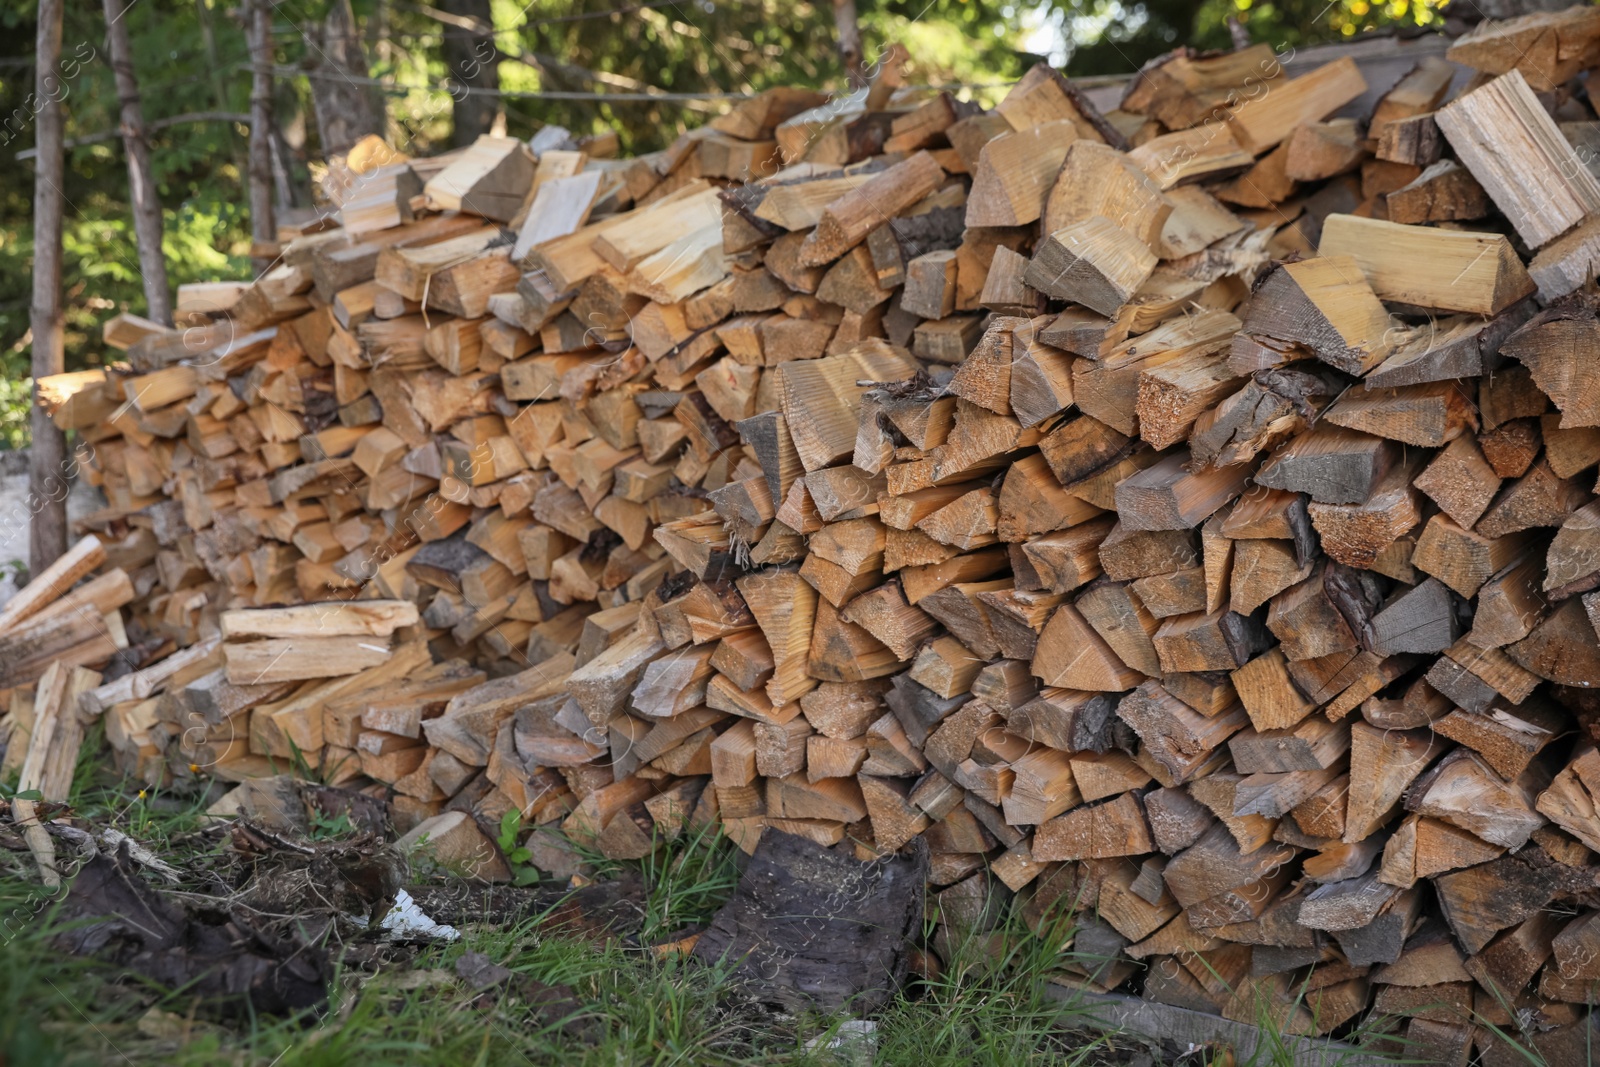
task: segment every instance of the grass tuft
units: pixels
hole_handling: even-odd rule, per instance
[[[737,883],[739,852],[717,825],[686,831],[677,841],[664,843],[641,861],[640,871],[647,889],[644,924],[638,937],[643,944],[653,944],[690,926],[707,922],[729,897]]]

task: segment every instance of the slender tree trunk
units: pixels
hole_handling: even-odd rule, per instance
[[[67,541],[66,498],[68,485],[65,436],[38,404],[38,383],[41,378],[64,371],[64,338],[61,299],[64,192],[63,99],[65,92],[59,74],[64,0],[39,0],[35,91],[40,110],[37,116],[34,203],[34,252],[31,320],[34,405],[31,413],[30,488],[30,572],[36,575],[65,552]]]
[[[290,172],[290,155],[286,140],[281,130],[274,126],[270,143],[274,194],[275,198],[275,211],[289,211],[297,205]]]
[[[272,71],[271,8],[269,0],[246,0],[248,15],[248,35],[253,67],[249,164],[249,192],[254,262],[257,273],[267,270],[275,257],[265,252],[276,245],[276,228],[274,220],[272,154]]]
[[[1239,51],[1250,47],[1252,43],[1249,31],[1235,15],[1230,15],[1225,19],[1234,51]]]
[[[374,108],[372,89],[364,83],[370,79],[370,70],[349,0],[334,0],[320,30],[320,45],[313,53],[315,60],[309,78],[321,145],[324,156],[344,153],[364,137],[382,132],[381,111]]]
[[[390,0],[375,0],[365,28],[365,54],[376,63],[381,74],[389,74],[393,56],[393,50],[389,40],[390,30]],[[389,120],[386,97],[381,86],[376,84],[369,87],[372,111],[379,121],[379,134],[387,140],[390,134]]]
[[[464,89],[495,90],[499,89],[498,66],[499,55],[492,32],[477,31],[446,23],[444,27],[442,53],[451,79]],[[467,145],[492,130],[500,108],[500,99],[490,93],[454,91],[452,142],[453,147]],[[484,29],[492,28],[492,14],[489,0],[441,0],[441,7],[450,14],[472,19]]]
[[[207,0],[195,0],[196,15],[201,31],[205,49],[209,75],[217,111],[226,113],[237,110],[231,105],[224,66],[220,58]],[[247,171],[247,160],[240,152],[239,138],[229,123],[227,139],[230,154],[240,174]]]
[[[856,8],[855,0],[832,0],[839,52],[852,89],[858,89],[868,84],[863,62],[863,48]]]
[[[162,211],[157,191],[138,86],[133,65],[129,31],[124,16],[128,6],[123,0],[102,0],[108,28],[109,53],[121,108],[120,125],[127,161],[132,212],[148,318],[166,325],[172,325],[170,289],[162,249],[163,227]]]
[[[278,97],[275,115],[278,120],[274,125],[274,167],[284,173],[279,182],[279,208],[297,212],[314,207],[315,202],[309,165],[311,157],[311,139],[308,129],[314,120],[288,83],[278,87],[285,92]]]

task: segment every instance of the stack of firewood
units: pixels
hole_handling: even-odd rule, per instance
[[[1347,57],[1289,79],[1268,47],[1162,57],[1104,114],[1051,68],[1036,67],[991,110],[881,80],[849,98],[770,90],[650,157],[608,159],[615,142],[494,138],[428,161],[368,146],[332,167],[330,216],[285,238],[279,265],[250,285],[190,290],[179,332],[121,315],[106,331],[126,362],[42,383],[58,424],[79,432],[86,476],[106,495],[80,559],[43,578],[48,600],[98,565],[100,574],[17,627],[0,614],[0,685],[13,687],[12,730],[29,728],[27,688],[51,661],[115,665],[83,697],[126,768],[154,783],[211,774],[234,782],[291,768],[388,794],[401,825],[503,873],[485,827],[512,809],[624,858],[689,825],[717,822],[745,849],[776,830],[877,855],[924,840],[944,917],[983,927],[1003,894],[1080,908],[1079,942],[1106,962],[1063,979],[1254,1020],[1263,1001],[1293,1031],[1330,1033],[1374,1005],[1439,1061],[1460,1063],[1498,1027],[1569,1042],[1600,967],[1599,861],[1600,507],[1592,494],[1600,455],[1600,183],[1591,171],[1600,128],[1578,76],[1600,61],[1600,8],[1578,8],[1485,26],[1383,91]]]

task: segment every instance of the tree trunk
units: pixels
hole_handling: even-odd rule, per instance
[[[207,0],[195,0],[196,17],[199,24],[206,53],[206,62],[217,111],[223,113],[233,111],[227,90],[225,69],[220,57]],[[239,154],[239,142],[230,123],[228,130],[228,145],[233,161],[241,173],[247,171],[247,161]]]
[[[441,7],[450,14],[475,21],[478,29],[470,29],[446,22],[443,33],[443,57],[452,83],[453,113],[452,147],[471,144],[478,137],[491,131],[501,107],[498,96],[470,90],[495,90],[499,88],[498,55],[492,31],[492,14],[489,0],[443,0]]]
[[[855,0],[833,0],[834,17],[841,60],[853,89],[865,86],[867,82],[863,61],[863,47],[857,15]]]
[[[349,0],[334,0],[322,26],[320,46],[314,50],[310,74],[310,83],[319,136],[325,157],[345,153],[365,136],[382,133],[381,110],[375,106],[372,90],[366,83],[370,78],[370,70]]]
[[[107,23],[110,58],[121,108],[121,133],[127,157],[131,206],[148,317],[165,325],[172,325],[170,291],[162,249],[163,227],[162,211],[156,187],[139,91],[133,64],[128,27],[124,16],[129,6],[121,0],[102,0]]]
[[[65,551],[67,542],[66,497],[68,489],[65,436],[38,404],[38,383],[41,378],[64,371],[64,341],[61,296],[64,193],[63,98],[65,94],[59,75],[64,0],[40,0],[38,8],[35,99],[42,106],[37,115],[34,204],[34,251],[31,320],[34,405],[31,414],[32,442],[30,456],[30,573],[38,574]]]
[[[248,15],[247,27],[253,67],[249,164],[249,189],[254,267],[258,274],[269,268],[275,258],[276,228],[274,220],[271,117],[272,113],[272,73],[271,8],[268,0],[246,0]]]

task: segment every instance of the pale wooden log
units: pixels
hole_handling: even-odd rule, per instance
[[[516,139],[484,135],[446,167],[427,181],[423,192],[438,210],[465,210],[504,222],[510,220],[520,207],[530,187],[535,167],[533,157],[526,145]]]
[[[1146,675],[1160,674],[1159,662],[1151,637],[1161,625],[1132,594],[1127,585],[1103,579],[1095,582],[1078,594],[1073,606],[1105,641],[1126,665]]]
[[[1105,145],[1088,140],[1078,140],[1068,146],[1045,202],[1043,218],[1044,232],[1052,233],[1074,222],[1095,216],[1108,218],[1154,249],[1173,207],[1150,177],[1128,156]]]
[[[1541,302],[1550,303],[1577,290],[1592,278],[1600,267],[1600,226],[1591,217],[1538,251],[1528,265],[1528,272],[1536,285]]]
[[[1233,735],[1228,742],[1235,766],[1242,774],[1251,775],[1259,773],[1278,774],[1293,771],[1328,769],[1350,749],[1349,730],[1322,717],[1314,717],[1288,728],[1261,731],[1251,728]]]
[[[1307,123],[1295,129],[1283,144],[1287,150],[1284,162],[1286,178],[1301,182],[1321,181],[1358,168],[1367,153],[1362,130],[1353,119],[1336,119]]]
[[[48,762],[57,743],[57,734],[63,730],[62,717],[73,715],[76,709],[65,704],[70,671],[63,664],[51,664],[40,679],[33,704],[34,720],[27,739],[27,747],[17,779],[17,792],[24,794],[40,792]],[[51,837],[38,820],[36,801],[20,796],[12,800],[12,819],[23,827],[23,835],[40,869],[41,882],[52,889],[62,884],[60,873],[56,868],[56,854]]]
[[[1595,395],[1600,383],[1593,375],[1592,370],[1576,353],[1591,345],[1600,329],[1590,306],[1552,309],[1536,316],[1505,341],[1502,351],[1528,368],[1534,381],[1561,412],[1560,428],[1567,429],[1600,426],[1600,402]]]
[[[1474,834],[1486,841],[1510,848],[1519,848],[1544,821],[1544,817],[1534,810],[1534,798],[1550,778],[1537,767],[1531,767],[1516,781],[1507,784],[1476,756],[1465,750],[1457,750],[1411,791],[1407,805],[1410,809],[1442,820]]]
[[[1118,714],[1134,729],[1157,762],[1178,782],[1187,780],[1209,761],[1214,750],[1248,721],[1242,706],[1236,705],[1223,713],[1210,717],[1204,716],[1180,701],[1158,683],[1147,681],[1119,702]]]
[[[208,661],[220,644],[220,638],[212,637],[166,657],[156,663],[90,690],[80,697],[80,708],[85,714],[99,715],[114,705],[145,699],[155,694],[176,676],[197,664]]]
[[[1556,862],[1536,866],[1532,863],[1546,858],[1539,849],[1529,856],[1509,855],[1490,862],[1440,876],[1434,882],[1445,917],[1462,948],[1471,954],[1481,951],[1498,932],[1525,920],[1546,906],[1557,892],[1572,884],[1575,872]]]
[[[1522,72],[1536,91],[1548,91],[1556,88],[1590,65],[1600,43],[1600,22],[1590,10],[1579,7],[1563,11],[1540,11],[1524,13],[1517,17],[1482,23],[1453,43],[1447,55],[1448,59],[1490,74],[1504,74],[1512,70]]]
[[[0,638],[0,685],[9,686],[27,684],[37,680],[52,663],[60,662],[67,666],[102,664],[117,652],[128,646],[128,636],[119,610],[101,615],[90,606],[55,616],[31,627],[23,626]]]
[[[1433,309],[1493,316],[1535,291],[1535,284],[1504,236],[1412,226],[1336,213],[1325,220],[1318,251],[1321,256],[1352,256],[1379,298]]]
[[[105,561],[105,548],[99,538],[89,535],[75,543],[72,548],[51,563],[49,567],[31,579],[28,584],[0,608],[0,634],[16,629],[20,624],[66,592],[74,584]]]
[[[1039,247],[1024,276],[1027,284],[1041,292],[1078,303],[1106,315],[1114,315],[1142,285],[1156,265],[1155,257],[1143,243],[1104,216],[1091,216],[1052,233]]]
[[[1319,564],[1312,576],[1274,599],[1266,622],[1267,628],[1279,639],[1288,660],[1307,660],[1358,649],[1378,599],[1375,583],[1363,573],[1333,564]]]
[[[920,152],[879,173],[866,183],[845,193],[827,206],[817,224],[799,248],[799,261],[806,266],[819,266],[831,262],[864,240],[873,228],[933,191],[944,175],[936,161],[927,152]]]
[[[1140,436],[1156,448],[1166,448],[1188,437],[1198,418],[1236,390],[1243,382],[1220,353],[1197,351],[1173,361],[1141,371],[1138,378],[1138,393],[1135,409],[1138,416]]]
[[[1475,439],[1469,435],[1458,438],[1432,460],[1415,482],[1416,486],[1431,498],[1454,522],[1469,529],[1487,509],[1501,483],[1485,459]]]
[[[1247,465],[1218,468],[1199,474],[1188,472],[1189,456],[1184,450],[1178,450],[1164,457],[1157,463],[1119,482],[1115,489],[1118,518],[1128,530],[1181,530],[1195,527],[1243,491],[1251,471]]]
[[[1241,666],[1266,645],[1265,637],[1257,622],[1230,610],[1220,609],[1214,612],[1176,616],[1163,620],[1153,639],[1162,668],[1168,672],[1231,670]]]
[[[1579,598],[1570,597],[1564,601],[1525,638],[1507,648],[1506,652],[1517,665],[1535,676],[1564,685],[1584,685],[1600,664],[1600,648],[1593,639],[1595,631]]]
[[[1229,608],[1240,614],[1250,614],[1280,593],[1310,576],[1310,560],[1302,566],[1292,542],[1261,539],[1247,539],[1234,543],[1234,563],[1229,584]]]
[[[1407,184],[1388,193],[1384,198],[1390,222],[1405,224],[1480,219],[1488,215],[1491,207],[1488,195],[1468,171],[1453,160],[1440,160],[1431,164]],[[1552,254],[1544,259],[1544,267],[1538,270],[1539,256],[1527,269],[1543,297],[1550,299],[1570,291],[1572,286],[1562,288],[1562,283],[1549,278],[1551,273],[1564,269],[1557,264],[1570,263],[1570,249],[1555,250],[1559,240],[1546,248]]]
[[[1129,158],[1140,166],[1161,190],[1170,190],[1185,183],[1234,175],[1250,167],[1253,155],[1237,139],[1236,132],[1229,123],[1208,123],[1203,125],[1154,137],[1129,152]]]
[[[1231,673],[1231,678],[1240,701],[1248,713],[1252,724],[1258,730],[1273,730],[1294,726],[1316,709],[1316,705],[1306,699],[1290,677],[1282,650],[1274,647]]]
[[[1370,497],[1384,475],[1399,459],[1398,449],[1385,439],[1336,426],[1329,423],[1300,436],[1278,451],[1255,474],[1256,483],[1267,487],[1307,493],[1316,502],[1330,504],[1361,504]]]
[[[1122,691],[1139,684],[1145,676],[1126,665],[1074,607],[1063,603],[1057,609],[1041,634],[1033,663],[1033,673],[1047,685],[1092,691]]]
[[[222,613],[221,626],[223,639],[358,636],[390,637],[398,628],[416,625],[419,618],[415,604],[408,601],[363,600],[302,605],[290,608],[242,610]]]
[[[1600,207],[1600,182],[1585,168],[1537,100],[1522,73],[1514,70],[1452,101],[1436,113],[1435,119],[1458,156],[1531,248],[1539,248],[1564,233]]]
[[[1144,854],[1154,850],[1141,806],[1135,793],[1126,793],[1115,800],[1070,811],[1040,826],[1035,833],[1032,850],[1034,858],[1044,862],[1060,860],[1095,859]]]
[[[1421,653],[1442,651],[1455,643],[1461,628],[1456,606],[1447,588],[1436,579],[1430,578],[1415,587],[1398,593],[1372,617],[1369,643],[1376,654],[1383,655],[1411,652]]]
[[[1294,849],[1278,844],[1272,844],[1243,855],[1229,831],[1219,823],[1208,830],[1190,847],[1174,856],[1163,871],[1163,877],[1174,896],[1186,909],[1233,889],[1254,884],[1271,872],[1279,870],[1294,856]]]
[[[1375,368],[1389,353],[1392,342],[1387,315],[1354,256],[1343,254],[1317,257],[1277,268],[1256,290],[1245,326],[1246,335],[1260,335],[1303,346],[1319,359],[1347,373],[1361,375]],[[1242,339],[1235,339],[1234,350],[1238,354]]]
[[[1351,788],[1343,840],[1353,842],[1365,841],[1389,820],[1403,793],[1445,746],[1430,732],[1380,730],[1364,723],[1352,725],[1351,744]]]
[[[1021,226],[1037,221],[1044,212],[1045,199],[1071,145],[1079,139],[1080,133],[1072,121],[1063,119],[1028,126],[1004,133],[987,142],[980,151],[966,210],[967,227]]]
[[[890,381],[908,377],[914,369],[902,354],[881,343],[874,347],[860,346],[850,354],[783,364],[777,371],[785,418],[805,470],[817,470],[854,454],[859,398],[864,389],[857,381]]]
[[[1241,851],[1248,853],[1269,844],[1272,840],[1278,825],[1277,820],[1257,814],[1238,814],[1238,788],[1245,779],[1242,775],[1229,771],[1221,771],[1188,783],[1186,787],[1189,795],[1208,808],[1232,833]]]
[[[1265,151],[1284,140],[1301,124],[1321,119],[1353,100],[1367,89],[1366,83],[1353,59],[1344,57],[1286,82],[1272,84],[1271,90],[1245,102],[1232,113],[1228,125],[1241,146],[1255,155]]]

